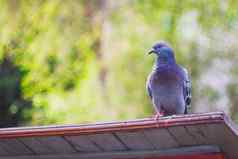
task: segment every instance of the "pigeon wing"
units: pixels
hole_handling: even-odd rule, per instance
[[[146,86],[147,92],[151,99],[152,99],[152,93],[151,89],[150,82],[151,75],[149,75],[147,79]]]
[[[187,69],[186,69],[182,67],[183,72],[184,76],[184,83],[183,87],[184,97],[186,105],[187,106],[191,104],[191,97],[192,99],[191,92],[192,86],[190,77],[188,73]]]

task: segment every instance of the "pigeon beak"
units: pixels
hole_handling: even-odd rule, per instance
[[[148,53],[149,55],[155,52],[154,48],[153,50],[152,48]]]
[[[157,50],[151,49],[148,53],[149,55],[153,53],[159,54],[159,52],[155,51]]]

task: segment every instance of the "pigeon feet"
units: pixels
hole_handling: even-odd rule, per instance
[[[162,112],[158,112],[155,116],[154,120],[158,120],[159,118],[163,117],[163,113]]]

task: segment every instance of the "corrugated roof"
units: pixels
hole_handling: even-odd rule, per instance
[[[11,128],[0,129],[0,159],[33,159],[55,159],[60,157],[65,159],[82,158],[93,158],[97,159],[102,158],[108,159],[115,158],[138,158],[148,156],[162,157],[163,156],[193,155],[200,154],[218,154],[223,153],[229,159],[233,159],[238,158],[238,137],[237,128],[225,114],[221,112],[213,113],[195,114],[164,117],[158,120],[150,119],[151,118],[131,121],[113,122],[82,125],[70,125],[48,126],[33,127]]]

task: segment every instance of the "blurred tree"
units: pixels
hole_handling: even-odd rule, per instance
[[[31,120],[30,112],[29,110],[31,109],[32,105],[31,101],[27,100],[24,99],[22,89],[21,91],[21,86],[22,76],[24,73],[20,68],[13,63],[11,57],[10,57],[6,55],[2,60],[0,66],[0,109],[0,127],[10,127],[17,126],[21,125],[27,121]]]
[[[153,64],[153,58],[146,55],[147,50],[158,40],[169,41],[176,51],[176,57],[179,63],[189,68],[193,81],[193,91],[192,112],[199,112],[221,110],[228,112],[236,111],[236,94],[234,80],[238,78],[237,49],[237,32],[238,16],[236,7],[238,2],[233,0],[223,1],[208,1],[204,0],[198,1],[185,0],[181,1],[173,0],[169,1],[157,0],[126,0],[122,1],[104,0],[77,0],[32,1],[0,0],[0,53],[1,67],[7,70],[16,70],[11,73],[4,74],[3,79],[10,78],[9,83],[2,82],[0,91],[21,92],[5,101],[5,105],[10,111],[19,113],[15,123],[42,124],[57,123],[88,122],[107,120],[128,119],[147,117],[153,115],[153,109],[145,90],[145,80]],[[5,113],[5,119],[12,116]],[[2,107],[4,112],[9,110]]]

